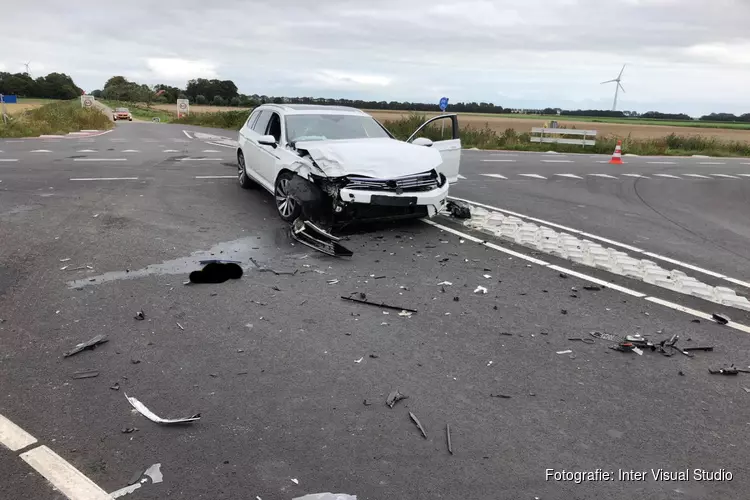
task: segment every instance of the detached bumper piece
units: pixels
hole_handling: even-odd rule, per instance
[[[303,221],[299,218],[292,223],[291,233],[293,238],[302,244],[329,255],[337,257],[351,257],[354,253],[337,242],[341,239],[336,237],[325,231],[309,221]]]

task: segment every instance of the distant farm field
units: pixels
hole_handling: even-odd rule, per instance
[[[509,128],[515,129],[518,133],[529,132],[532,127],[539,127],[551,119],[557,119],[560,126],[579,129],[596,130],[598,135],[605,136],[611,135],[623,138],[644,139],[661,138],[671,134],[684,135],[695,135],[705,137],[715,137],[728,141],[739,141],[750,142],[750,130],[728,129],[670,125],[656,125],[636,123],[603,123],[580,120],[563,120],[558,118],[526,116],[522,118],[506,115],[459,113],[459,123],[463,126],[470,126],[474,128],[482,128],[487,127],[500,134]],[[409,111],[381,110],[364,110],[380,121],[395,120],[409,116]],[[440,113],[423,113],[429,116],[434,116]]]
[[[6,109],[8,114],[12,115],[28,110],[37,108],[43,105],[56,101],[52,99],[31,99],[19,98],[18,103],[12,104],[5,104]]]
[[[199,105],[190,105],[189,112],[194,113],[223,112],[228,111],[249,110],[253,108],[226,106]],[[160,104],[151,106],[153,108],[177,114],[177,108],[175,104]]]

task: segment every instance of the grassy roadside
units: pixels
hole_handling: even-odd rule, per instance
[[[629,137],[623,138],[623,151],[630,154],[662,156],[677,156],[697,154],[716,156],[750,156],[750,142],[724,141],[719,139],[696,136],[670,134],[666,137],[651,139],[634,139]],[[467,126],[461,127],[460,136],[464,148],[495,149],[503,149],[525,151],[552,151],[578,153],[610,154],[614,151],[618,138],[613,136],[598,137],[595,146],[582,147],[573,145],[532,143],[528,132],[519,133],[510,128],[499,134],[488,127],[480,128]],[[426,119],[425,115],[414,114],[398,120],[389,120],[382,122],[396,137],[403,140],[408,138]],[[422,135],[434,140],[440,140],[442,132],[439,124],[427,128]]]
[[[159,118],[161,122],[173,122],[176,118],[176,114],[151,107],[150,109],[144,105],[136,103],[110,100],[98,100],[103,104],[113,110],[116,108],[121,107],[128,108],[134,119],[138,119],[148,121],[152,121],[153,118]]]
[[[58,101],[11,116],[7,124],[3,124],[0,119],[0,137],[8,138],[29,137],[35,137],[45,134],[61,134],[88,129],[95,130],[108,130],[113,126],[109,118],[99,110],[82,108],[79,99],[68,101]]]
[[[235,111],[205,112],[199,113],[192,113],[185,117],[179,119],[175,119],[171,122],[175,123],[226,129],[233,130],[239,130],[246,121],[252,110],[237,110]]]

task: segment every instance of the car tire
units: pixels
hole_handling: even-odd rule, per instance
[[[132,121],[132,118],[129,118],[128,121]]]
[[[293,198],[289,192],[290,181],[296,174],[289,172],[281,172],[276,180],[274,187],[274,198],[277,211],[282,220],[286,222],[292,222],[298,218],[302,213],[302,207],[301,203]]]
[[[244,189],[251,189],[255,187],[256,183],[247,175],[246,171],[246,167],[244,155],[242,151],[238,150],[237,156],[238,168],[238,181],[240,186]]]
[[[115,117],[113,117],[113,121],[117,121],[117,118]]]

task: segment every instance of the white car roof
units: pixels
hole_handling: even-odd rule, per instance
[[[259,107],[263,109],[274,109],[286,115],[317,114],[355,115],[364,116],[369,116],[368,114],[356,108],[343,106],[309,105],[311,104],[264,104]]]

